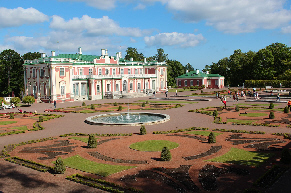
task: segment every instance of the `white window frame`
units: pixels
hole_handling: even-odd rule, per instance
[[[199,86],[200,80],[197,80],[197,86]]]
[[[193,86],[194,82],[193,80],[190,80],[190,86]]]
[[[135,72],[135,74],[138,74],[138,69],[136,67]]]
[[[143,74],[143,69],[140,69],[140,74]]]
[[[133,84],[134,83],[130,82],[130,89],[132,92],[133,88]]]
[[[97,85],[96,88],[97,93],[100,93],[100,85]]]
[[[161,71],[161,75],[164,75],[164,72],[162,68]]]
[[[184,86],[187,87],[187,82],[189,81],[185,80],[184,81]]]
[[[116,69],[114,67],[113,71],[113,75],[117,74],[116,73]]]
[[[102,69],[100,67],[98,70],[98,75],[102,75]]]
[[[181,80],[178,80],[178,86],[181,86]]]
[[[116,84],[116,86],[115,91],[119,91],[119,84]]]
[[[124,69],[122,67],[121,72],[121,74],[124,74]]]
[[[61,67],[60,68],[60,76],[65,76],[65,68]]]
[[[62,97],[64,94],[65,96],[65,85],[61,85],[60,88]]]
[[[131,70],[132,69],[128,68],[128,74],[131,74]]]
[[[109,75],[109,69],[105,69],[105,74],[108,75]]]
[[[79,70],[79,75],[83,75],[83,69],[81,67]]]
[[[32,78],[36,78],[36,69],[34,67],[32,70]]]
[[[89,70],[89,75],[92,75],[93,73],[93,69],[91,67]]]

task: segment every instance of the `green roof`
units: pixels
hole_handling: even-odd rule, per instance
[[[215,77],[224,77],[218,74],[208,74],[200,72],[197,74],[196,75],[196,71],[191,71],[187,73],[177,77],[178,78],[206,78],[210,77],[208,78]]]

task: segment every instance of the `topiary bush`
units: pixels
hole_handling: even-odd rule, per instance
[[[10,115],[9,119],[14,119],[14,114],[12,113],[10,113]]]
[[[114,101],[113,106],[117,106],[118,105],[116,101],[115,103]]]
[[[147,133],[146,129],[144,125],[141,125],[140,130],[140,135],[145,135]]]
[[[11,97],[10,103],[16,104],[15,105],[15,106],[22,101],[21,100],[19,97],[13,97],[12,99]]]
[[[238,111],[240,110],[239,105],[236,105],[235,107],[235,111],[239,112]]]
[[[289,108],[286,106],[284,109],[284,113],[289,113]]]
[[[39,122],[43,122],[43,116],[39,116]]]
[[[218,111],[216,110],[213,111],[213,116],[216,117],[218,116]]]
[[[274,103],[271,102],[269,106],[269,109],[274,109]]]
[[[161,154],[161,160],[164,161],[170,161],[172,157],[169,149],[167,148],[169,147],[163,147]]]
[[[141,106],[144,107],[145,107],[145,102],[143,102]]]
[[[274,119],[275,117],[274,112],[270,112],[269,117],[270,119]]]
[[[208,137],[208,143],[216,143],[216,138],[213,132],[211,132]]]
[[[28,103],[28,105],[31,104],[35,103],[35,98],[32,96],[25,96],[24,98],[23,96],[22,102],[24,103]]]
[[[82,106],[86,106],[86,103],[84,102],[82,102]]]
[[[65,166],[62,159],[59,157],[58,157],[55,163],[55,165],[53,171],[54,169],[54,173],[59,174],[64,174],[65,170],[66,172],[66,167]]]
[[[87,143],[88,148],[96,148],[97,146],[97,142],[95,137],[93,136],[95,135],[89,135],[88,144]]]
[[[289,149],[285,148],[282,150],[281,158],[280,162],[284,164],[290,164],[291,162],[291,155],[289,151]]]
[[[90,109],[95,109],[95,108],[94,104],[91,104],[90,107]]]
[[[118,111],[122,111],[122,106],[119,106],[118,109]]]

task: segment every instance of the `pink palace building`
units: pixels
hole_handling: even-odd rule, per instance
[[[81,49],[82,48],[78,48],[78,53],[74,54],[60,54],[56,56],[54,50],[49,57],[42,53],[41,58],[33,60],[26,60],[24,63],[24,77],[25,95],[31,95],[35,97],[38,102],[51,102],[55,101],[59,102],[70,101],[96,100],[106,98],[114,98],[139,96],[149,92],[161,92],[166,91],[167,85],[167,66],[165,62],[149,61],[136,61],[123,59],[120,51],[114,56],[108,56],[107,49],[101,49],[101,55],[83,55]]]

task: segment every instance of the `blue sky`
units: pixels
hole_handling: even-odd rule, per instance
[[[108,49],[109,55],[113,55],[117,52],[121,51],[124,58],[126,47],[132,47],[137,48],[138,52],[142,53],[147,57],[154,56],[159,48],[163,48],[169,59],[177,60],[185,66],[188,62],[196,69],[202,70],[206,65],[210,65],[225,57],[229,57],[237,49],[241,49],[244,53],[250,50],[256,51],[277,42],[291,46],[291,2],[286,0],[166,0],[24,0],[0,0],[0,52],[6,49],[13,49],[21,55],[28,52],[40,52],[49,55],[53,49],[57,53],[76,53],[79,46],[84,54],[100,55],[102,49]]]

